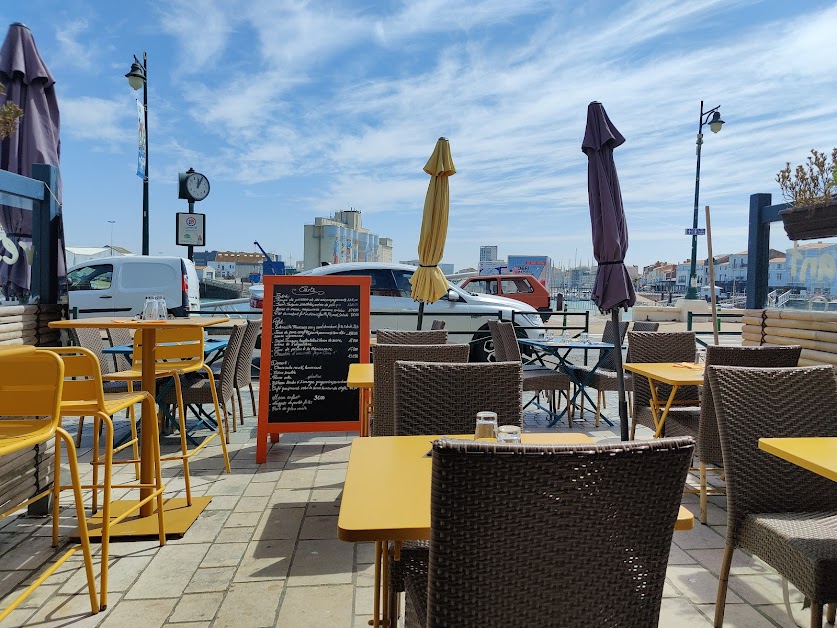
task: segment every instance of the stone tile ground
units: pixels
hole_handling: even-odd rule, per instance
[[[73,557],[6,621],[8,626],[106,626],[250,628],[267,627],[366,627],[372,603],[373,545],[344,543],[336,539],[336,524],[352,433],[287,435],[270,448],[266,465],[255,464],[255,420],[247,399],[245,425],[232,435],[230,450],[232,473],[224,473],[217,441],[202,451],[192,465],[194,494],[212,496],[212,501],[183,539],[171,539],[162,549],[154,541],[112,542],[108,610],[91,617],[79,558]],[[711,497],[708,526],[697,524],[693,531],[675,533],[669,563],[660,626],[711,626],[724,540],[726,518],[724,497]],[[733,627],[792,626],[782,606],[781,580],[766,564],[739,551],[733,564],[724,625]],[[0,521],[0,608],[53,559],[49,521],[19,515]],[[183,484],[180,466],[169,462],[164,468],[167,496],[182,496]],[[574,426],[597,439],[618,438],[618,428],[593,426],[592,420]],[[548,430],[544,415],[526,414],[526,430]],[[797,622],[807,626],[808,612],[802,610],[800,594],[792,593]],[[88,426],[81,451],[83,460],[90,460],[90,435]],[[684,494],[683,503],[697,514],[697,495]],[[62,534],[73,525],[69,510],[62,517]],[[177,438],[167,436],[163,448],[174,450]],[[603,574],[602,603],[607,603],[607,574]],[[617,407],[615,395],[608,394],[608,412]],[[122,467],[118,475],[129,477],[133,471]],[[566,432],[566,424],[554,428]],[[649,437],[647,429],[637,436]]]

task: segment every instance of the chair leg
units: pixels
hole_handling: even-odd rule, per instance
[[[217,388],[214,377],[210,368],[205,367],[210,381],[210,387],[215,410],[215,416],[220,419],[221,414],[217,392]],[[221,441],[222,449],[226,472],[231,474],[231,470],[224,431],[224,429],[221,424],[220,420],[217,420],[217,426],[218,434]]]
[[[232,410],[233,417],[232,426],[232,431],[237,433],[236,410],[235,396],[233,395],[230,399]],[[229,427],[228,423],[226,405],[226,401],[224,401],[223,406],[224,411],[225,429],[227,445],[230,442],[229,437]],[[239,407],[240,409],[240,402]]]
[[[161,454],[159,436],[159,426],[157,421],[153,421],[152,423],[154,448],[153,452],[155,468],[155,490],[159,491],[156,499],[157,503],[158,527],[160,546],[165,545],[166,541],[165,533],[164,512],[163,486],[161,470]],[[156,413],[156,405],[153,397],[149,394],[143,402],[142,412]]]
[[[108,573],[109,563],[110,507],[111,502],[112,470],[114,430],[111,418],[104,414],[96,420],[105,424],[105,438],[104,485],[102,513],[101,542],[100,587],[100,611],[107,608]],[[98,490],[94,488],[94,496]],[[95,464],[94,473],[96,468]]]
[[[627,391],[627,395],[628,405],[627,409],[629,418],[630,417],[632,417],[633,409],[632,410],[633,400],[633,395],[632,391]]]
[[[719,576],[719,581],[716,602],[714,624],[715,628],[722,628],[724,615],[725,605],[729,574],[734,551],[735,547],[729,543],[726,543]]]
[[[604,391],[600,390],[597,393],[597,404],[595,422],[595,427],[599,427],[600,423],[601,413],[601,409],[604,405]]]
[[[700,489],[700,522],[705,525],[707,522],[707,468],[705,462],[701,460],[699,463]]]
[[[188,448],[186,434],[186,416],[183,401],[181,384],[179,374],[173,376],[176,391],[177,409],[180,430],[181,450],[181,454],[184,476],[186,496],[188,506],[192,506],[191,495],[191,490]]]
[[[255,403],[254,391],[252,381],[248,385],[251,398],[251,402],[254,418],[257,414]],[[243,426],[243,414],[242,412],[241,420]]]
[[[81,443],[83,434],[83,429],[84,421],[85,417],[81,416],[79,419],[76,437],[75,442],[76,448],[81,447]]]
[[[239,410],[240,415],[242,419],[242,426],[243,424],[243,404],[242,400],[241,389],[237,386],[236,385],[235,390],[237,395]]]
[[[92,612],[94,615],[99,611],[93,567],[93,561],[86,519],[82,497],[79,467],[73,440],[66,431],[59,427],[56,431],[56,440],[60,437],[65,443],[68,450],[67,454],[71,477],[78,521],[79,535],[85,566],[85,571]],[[60,467],[60,460],[56,460],[56,467]],[[56,444],[56,452],[60,452],[60,447]],[[55,492],[57,497],[60,487]]]
[[[823,605],[821,601],[815,600],[811,600],[811,614],[810,627],[822,628],[823,610]]]
[[[92,509],[91,511],[94,515],[98,510],[98,502],[99,470],[99,459],[100,435],[101,420],[99,416],[94,416],[92,462],[93,469],[92,474],[92,482],[93,486],[92,493]]]
[[[60,504],[60,494],[61,486],[60,482],[61,458],[61,447],[62,439],[56,434],[55,441],[54,470],[53,485],[52,523],[52,547],[58,546],[59,526]]]
[[[139,461],[140,458],[139,453],[139,445],[137,432],[135,410],[133,405],[129,409],[129,418],[133,443],[132,447],[133,459]],[[139,462],[134,462],[135,475],[135,479],[140,480],[140,467]]]
[[[826,621],[831,624],[835,624],[835,619],[837,619],[837,604],[833,603],[829,603],[826,608]]]

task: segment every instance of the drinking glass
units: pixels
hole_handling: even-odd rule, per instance
[[[477,412],[476,418],[475,435],[475,441],[484,441],[495,440],[497,437],[497,428],[498,422],[496,413],[487,411]]]
[[[146,296],[143,310],[142,315],[142,320],[155,320],[156,314],[156,303],[152,296]]]
[[[156,315],[158,316],[157,320],[167,320],[168,317],[166,301],[165,300],[164,295],[157,295],[158,314]]]
[[[590,342],[588,333],[583,331],[580,335],[580,340],[581,342],[586,344]]]
[[[565,329],[562,334],[562,342],[566,343],[570,341],[571,336],[569,330]]]
[[[498,427],[497,434],[497,441],[503,443],[521,443],[521,427],[514,425],[503,425]]]
[[[695,364],[703,366],[705,363],[705,359],[706,355],[705,350],[697,350],[695,354]]]

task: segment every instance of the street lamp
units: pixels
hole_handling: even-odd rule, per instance
[[[110,253],[112,257],[113,255],[113,240],[114,226],[116,221],[114,220],[108,220],[108,222],[111,226],[110,241]]]
[[[147,95],[147,56],[144,51],[142,64],[134,54],[134,61],[129,72],[125,75],[130,85],[134,90],[143,89],[144,126],[145,130],[145,164],[143,180],[142,238],[142,255],[149,255],[149,190],[148,167],[148,118]]]
[[[702,126],[709,123],[710,130],[714,133],[718,133],[724,123],[720,116],[720,105],[708,111],[704,112],[702,100],[699,121],[699,129],[697,134],[696,147],[697,162],[696,167],[693,225],[691,260],[689,283],[685,298],[693,300],[698,299],[696,271],[697,241],[698,214],[699,196],[701,149],[703,141]]]

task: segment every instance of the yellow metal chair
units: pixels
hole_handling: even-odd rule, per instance
[[[220,420],[221,414],[212,370],[204,361],[204,333],[201,327],[174,327],[156,329],[155,369],[157,378],[172,378],[175,388],[181,445],[181,454],[161,457],[163,461],[180,460],[183,466],[187,504],[192,505],[189,466],[189,459],[216,437],[220,438],[226,472],[231,472],[225,437]],[[186,417],[180,379],[179,375],[204,370],[209,380],[215,411],[215,415],[218,419],[217,432],[207,437],[196,447],[189,451],[187,442]],[[142,381],[142,355],[143,329],[138,329],[134,336],[134,349],[131,369],[103,375],[104,379],[110,381]]]
[[[143,412],[155,412],[154,398],[146,391],[104,393],[100,364],[93,351],[80,347],[50,348],[63,359],[64,367],[64,382],[60,408],[60,417],[77,417],[92,416],[94,420],[93,443],[93,484],[81,487],[93,489],[92,509],[94,513],[98,510],[98,491],[103,489],[101,536],[102,544],[100,592],[100,606],[103,610],[107,605],[108,568],[110,527],[118,523],[152,500],[156,499],[160,545],[165,545],[165,533],[163,511],[163,487],[160,465],[159,437],[156,422],[152,422],[155,464],[155,482],[151,484],[112,484],[112,464],[138,464],[138,459],[114,460],[114,454],[134,444],[130,440],[114,450],[114,431],[112,418],[116,413],[130,408],[139,403],[143,404]],[[152,489],[149,494],[115,517],[110,517],[111,493],[113,488],[124,489]],[[104,461],[100,457],[100,427],[103,423],[105,430],[105,446]],[[54,501],[54,520],[57,521],[58,498]],[[104,466],[104,479],[99,481],[99,466]],[[70,488],[62,485],[61,489]]]
[[[0,349],[0,405],[4,415],[25,418],[0,421],[0,457],[33,447],[55,437],[57,442],[63,440],[66,445],[78,520],[80,544],[83,555],[92,614],[99,612],[88,531],[82,499],[80,475],[74,442],[68,433],[61,427],[59,410],[64,378],[64,366],[60,358],[53,352],[32,347],[17,347],[12,349]],[[0,613],[0,623],[72,555],[79,550],[79,546],[74,546],[63,555]],[[50,488],[42,491],[22,504],[17,504],[9,511],[0,514],[0,519],[53,492],[56,507],[53,523],[53,539],[56,543],[58,523],[57,512],[59,486],[57,482]],[[60,468],[60,448],[56,442],[56,476]]]

